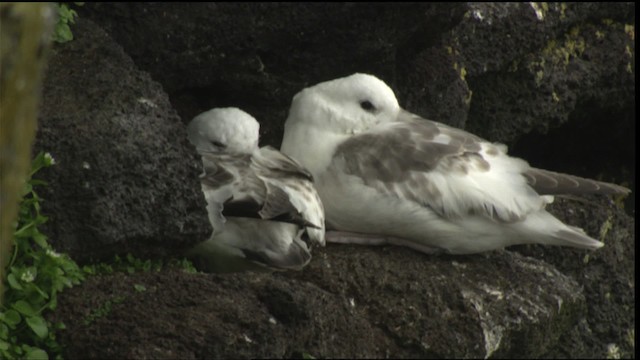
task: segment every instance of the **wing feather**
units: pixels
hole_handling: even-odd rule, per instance
[[[479,214],[498,221],[511,222],[522,218],[532,211],[540,209],[548,202],[548,198],[538,196],[527,184],[522,172],[528,168],[528,164],[520,159],[508,157],[504,145],[490,143],[470,133],[412,115],[405,115],[398,121],[380,125],[367,132],[353,136],[338,146],[334,155],[332,166],[337,171],[359,177],[366,186],[375,188],[379,193],[417,203],[431,209],[444,217],[457,218],[470,214]]]
[[[323,245],[325,244],[324,233],[324,209],[319,196],[313,184],[311,174],[295,160],[270,147],[262,147],[252,158],[252,164],[261,179],[267,186],[267,192],[265,200],[264,215],[272,214],[285,218],[296,219],[301,226],[305,226],[309,237],[312,241]]]
[[[214,229],[214,235],[223,231],[226,220],[225,216],[257,217],[257,211],[261,208],[262,204],[260,193],[265,191],[261,187],[261,183],[254,177],[248,176],[247,171],[250,159],[248,155],[234,155],[210,153],[202,154],[204,173],[200,176],[202,189],[205,196],[210,221]]]
[[[305,228],[312,241],[324,245],[324,210],[320,199],[313,185],[311,174],[297,162],[289,157],[270,147],[264,147],[251,154],[219,154],[211,153],[203,154],[204,173],[201,177],[202,186],[210,208],[215,215],[212,223],[221,230],[226,216],[256,218],[293,223]]]
[[[261,147],[253,156],[253,164],[263,172],[268,173],[274,177],[287,177],[300,178],[304,180],[313,181],[312,174],[295,160],[275,149],[269,146]]]
[[[631,191],[627,188],[617,185],[584,178],[572,175],[564,174],[536,168],[531,168],[524,173],[530,186],[534,188],[538,193],[543,194],[555,195],[560,194],[627,194]]]

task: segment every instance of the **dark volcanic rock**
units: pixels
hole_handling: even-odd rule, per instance
[[[542,261],[507,252],[476,256],[446,257],[431,257],[405,249],[330,245],[325,249],[318,249],[310,265],[298,274],[264,274],[248,273],[225,275],[188,274],[183,272],[141,273],[129,276],[120,274],[91,278],[84,284],[64,293],[61,297],[55,321],[64,321],[67,329],[59,334],[61,340],[67,345],[65,358],[236,358],[295,357],[307,353],[317,357],[404,357],[538,357],[579,319],[584,309],[584,298],[577,283]]]
[[[367,310],[368,317],[392,339],[399,348],[386,352],[392,357],[414,358],[419,357],[453,358],[506,357],[537,357],[580,317],[584,305],[581,293],[576,283],[545,263],[532,258],[526,258],[507,251],[473,256],[428,256],[408,250],[393,247],[377,248],[345,247],[341,249],[328,248],[321,261],[315,261],[296,278],[303,278],[331,292],[339,294]]]
[[[578,202],[557,197],[550,209],[559,218],[569,224],[580,224],[588,234],[602,240],[606,246],[597,251],[585,253],[579,250],[539,246],[518,246],[511,249],[554,265],[564,274],[569,275],[583,285],[587,308],[586,314],[579,324],[570,331],[563,335],[557,345],[546,352],[545,357],[584,358],[603,358],[613,356],[607,353],[610,346],[614,345],[620,349],[619,355],[623,357],[631,356],[634,350],[635,314],[635,219],[625,215],[611,200],[605,197],[591,196],[581,201],[582,207]]]
[[[97,22],[103,25],[134,59],[136,63],[164,85],[174,105],[185,121],[203,111],[216,106],[238,106],[255,116],[263,125],[263,143],[278,146],[281,140],[284,122],[292,96],[304,87],[323,81],[357,72],[374,73],[394,85],[396,81],[396,73],[410,71],[401,55],[411,61],[417,53],[439,41],[440,34],[458,22],[465,10],[463,4],[409,4],[319,3],[302,5],[298,3],[187,3],[97,4],[80,9]],[[446,67],[449,75],[449,63],[439,65],[434,71]],[[416,85],[424,88],[424,81]],[[441,80],[448,81],[449,77],[443,76]],[[131,35],[145,33],[143,37]]]
[[[35,149],[51,153],[58,164],[37,175],[50,183],[41,190],[44,201],[43,213],[51,215],[45,231],[57,249],[69,253],[74,259],[84,261],[91,258],[112,257],[114,253],[133,252],[141,256],[168,254],[204,238],[211,232],[199,183],[199,159],[186,138],[184,127],[159,84],[137,69],[129,57],[106,34],[90,21],[81,19],[75,28],[76,37],[73,41],[53,48],[44,85],[43,98]]]
[[[91,278],[81,286],[65,293],[56,320],[64,320],[68,330],[60,333],[64,342],[69,345],[65,351],[65,358],[257,358],[288,357],[305,353],[323,354],[332,357],[374,357],[379,353],[370,349],[384,348],[388,341],[379,329],[372,328],[362,311],[351,307],[346,300],[325,291],[312,284],[265,274],[202,275],[173,270],[157,273],[140,273],[129,276],[120,274]],[[91,316],[107,307],[111,311],[101,316]]]

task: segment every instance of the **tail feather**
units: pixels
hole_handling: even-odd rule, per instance
[[[561,173],[535,168],[531,168],[523,173],[529,185],[537,192],[542,195],[575,194],[606,194],[610,195],[621,194],[625,195],[630,193],[630,189],[618,185]]]
[[[562,245],[585,249],[595,250],[600,248],[605,245],[603,243],[590,237],[581,229],[572,227],[573,228],[558,230],[553,236],[554,239],[559,241],[557,245]]]
[[[542,210],[531,214],[522,222],[512,224],[518,231],[528,237],[529,243],[539,243],[558,246],[568,246],[576,248],[595,250],[605,245],[603,243],[589,236],[580,228],[565,224],[547,211]]]

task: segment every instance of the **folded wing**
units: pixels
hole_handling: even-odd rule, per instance
[[[530,168],[525,161],[507,156],[505,146],[488,142],[470,133],[406,113],[399,121],[380,125],[368,132],[354,136],[340,145],[335,152],[332,166],[336,166],[339,171],[359,177],[365,185],[376,189],[379,193],[417,203],[429,208],[446,218],[460,218],[472,213],[486,216],[498,221],[509,222],[517,221],[533,211],[537,211],[551,200],[546,197],[541,197],[530,187],[522,173]]]
[[[325,245],[324,232],[324,210],[319,196],[313,185],[311,174],[297,162],[291,158],[268,146],[260,149],[252,158],[252,165],[259,177],[264,183],[267,189],[265,204],[262,210],[263,216],[284,216],[297,219],[301,225],[306,227],[307,234],[312,241],[321,245]]]
[[[313,185],[311,174],[294,160],[270,147],[264,147],[249,155],[211,154],[203,155],[204,172],[201,181],[209,206],[216,210],[218,215],[211,222],[222,229],[226,217],[244,217],[293,223],[305,228],[312,241],[324,245],[324,211],[319,197]]]

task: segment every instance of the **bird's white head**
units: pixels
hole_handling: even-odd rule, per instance
[[[187,128],[188,137],[191,143],[195,146],[199,153],[213,152],[222,153],[250,153],[258,148],[259,130],[259,123],[249,114],[237,108],[231,107],[227,108],[215,108],[200,114],[193,119],[189,124]]]
[[[285,127],[281,151],[297,160],[316,176],[329,164],[334,150],[338,143],[353,135],[367,130],[381,123],[392,121],[397,117],[401,110],[392,89],[381,80],[372,75],[357,73],[349,76],[321,83],[303,90],[294,96]]]
[[[293,99],[286,125],[302,122],[306,125],[318,127],[330,131],[345,134],[354,134],[368,129],[380,123],[394,120],[401,109],[392,89],[383,81],[372,75],[357,73],[349,76],[321,83],[303,90],[297,94]]]

